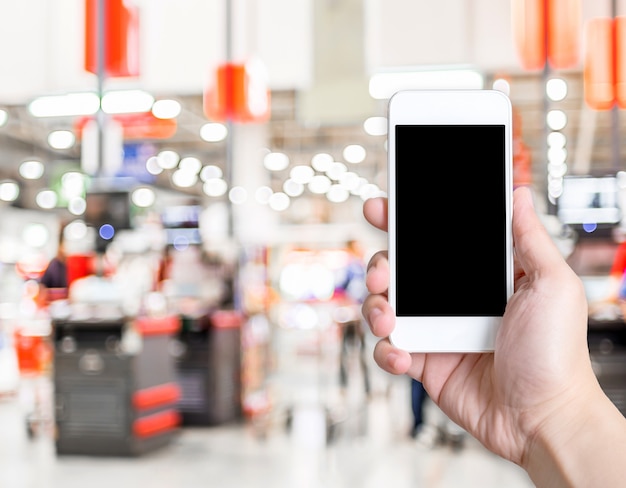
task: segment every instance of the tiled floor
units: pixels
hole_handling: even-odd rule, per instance
[[[265,424],[253,424],[245,421],[216,426],[183,426],[170,444],[158,450],[133,458],[56,455],[52,434],[51,403],[52,386],[48,378],[23,379],[18,394],[0,396],[0,488],[174,488],[226,487],[231,488],[358,488],[381,487],[407,488],[432,487],[528,488],[533,486],[520,468],[491,454],[466,434],[464,445],[459,451],[444,445],[431,448],[422,447],[407,435],[410,424],[410,385],[408,378],[387,376],[369,360],[372,395],[366,397],[357,360],[351,362],[350,383],[344,391],[338,387],[336,363],[309,354],[299,355],[293,342],[283,341],[279,344],[282,352],[270,384],[276,403]],[[27,433],[27,415],[37,397],[40,404],[40,417],[45,421],[33,424],[41,430],[32,438]],[[427,403],[426,418],[432,420],[439,412],[431,403]]]

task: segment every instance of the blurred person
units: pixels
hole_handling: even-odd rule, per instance
[[[457,451],[464,446],[465,430],[452,421],[436,406],[431,412],[432,415],[427,418],[425,406],[428,400],[428,394],[421,382],[411,377],[411,407],[413,415],[413,425],[410,433],[420,446],[430,448],[440,445],[448,445]]]
[[[377,252],[369,261],[366,281],[370,293],[363,303],[363,313],[373,334],[380,338],[374,350],[374,358],[381,368],[392,374],[406,374],[422,382],[432,400],[452,420],[467,431],[492,452],[522,467],[538,487],[583,486],[622,487],[626,478],[626,465],[623,461],[626,451],[626,419],[603,391],[592,368],[587,341],[587,301],[581,280],[567,264],[536,214],[529,187],[519,187],[514,191],[513,232],[515,255],[515,292],[508,302],[496,340],[495,352],[486,353],[410,353],[394,347],[387,338],[395,326],[394,313],[387,300],[389,265],[386,251]],[[387,231],[387,199],[380,197],[366,200],[363,207],[364,217],[375,227]]]
[[[428,395],[422,383],[414,378],[410,378],[411,392],[411,409],[413,416],[413,420],[410,435],[413,438],[417,438],[421,432],[425,424],[424,415],[424,406]]]
[[[357,349],[359,363],[362,369],[365,393],[369,395],[370,391],[370,382],[367,365],[365,327],[361,311],[361,305],[367,293],[365,282],[365,268],[364,253],[360,243],[356,239],[351,239],[346,242],[347,262],[343,269],[343,274],[336,287],[333,299],[338,303],[338,308],[335,313],[335,322],[339,325],[340,340],[339,380],[341,388],[346,389],[348,382],[348,374],[350,355],[351,350]]]
[[[68,279],[67,257],[65,252],[64,237],[64,232],[65,226],[63,223],[60,227],[56,253],[49,262],[47,266],[39,280],[40,289],[39,293],[41,298],[42,303],[46,303],[51,299],[67,297]]]

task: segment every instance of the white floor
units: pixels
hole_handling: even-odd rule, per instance
[[[474,488],[525,488],[534,486],[520,468],[491,454],[466,434],[463,447],[459,450],[445,444],[427,449],[408,436],[410,424],[410,383],[407,377],[390,377],[371,364],[372,394],[367,399],[357,371],[351,371],[352,381],[344,392],[338,387],[332,361],[321,368],[319,358],[286,355],[282,357],[289,365],[282,365],[271,382],[277,401],[265,423],[244,421],[220,426],[182,427],[172,442],[164,448],[134,458],[56,455],[55,450],[49,397],[52,387],[44,377],[38,383],[25,379],[17,393],[0,396],[0,488],[125,488],[148,487],[152,488],[195,487],[349,488],[390,487]],[[26,415],[33,405],[35,390],[39,391],[40,412],[39,433],[33,437],[28,436]],[[426,412],[427,419],[433,419],[438,410],[429,402]]]

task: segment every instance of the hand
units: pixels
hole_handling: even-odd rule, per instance
[[[387,338],[395,325],[394,314],[387,300],[389,269],[386,252],[382,251],[373,256],[368,265],[367,284],[370,294],[364,302],[362,310],[373,334],[381,338],[375,348],[374,357],[380,367],[393,374],[408,374],[422,382],[431,398],[451,419],[464,428],[492,451],[526,468],[536,439],[576,420],[574,410],[591,396],[603,396],[592,369],[587,344],[587,302],[581,281],[566,263],[535,213],[530,189],[520,188],[514,191],[513,234],[515,253],[515,293],[510,299],[498,334],[494,353],[410,353],[394,348]],[[377,228],[387,231],[387,201],[384,197],[366,200],[363,209],[366,219]],[[472,287],[475,276],[460,276],[452,289],[461,292],[465,278]]]

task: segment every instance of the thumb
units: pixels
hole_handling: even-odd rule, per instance
[[[519,187],[514,192],[513,215],[512,231],[516,256],[527,275],[536,272],[551,268],[556,265],[565,264],[561,254],[539,218],[535,210],[530,189],[526,187]]]

